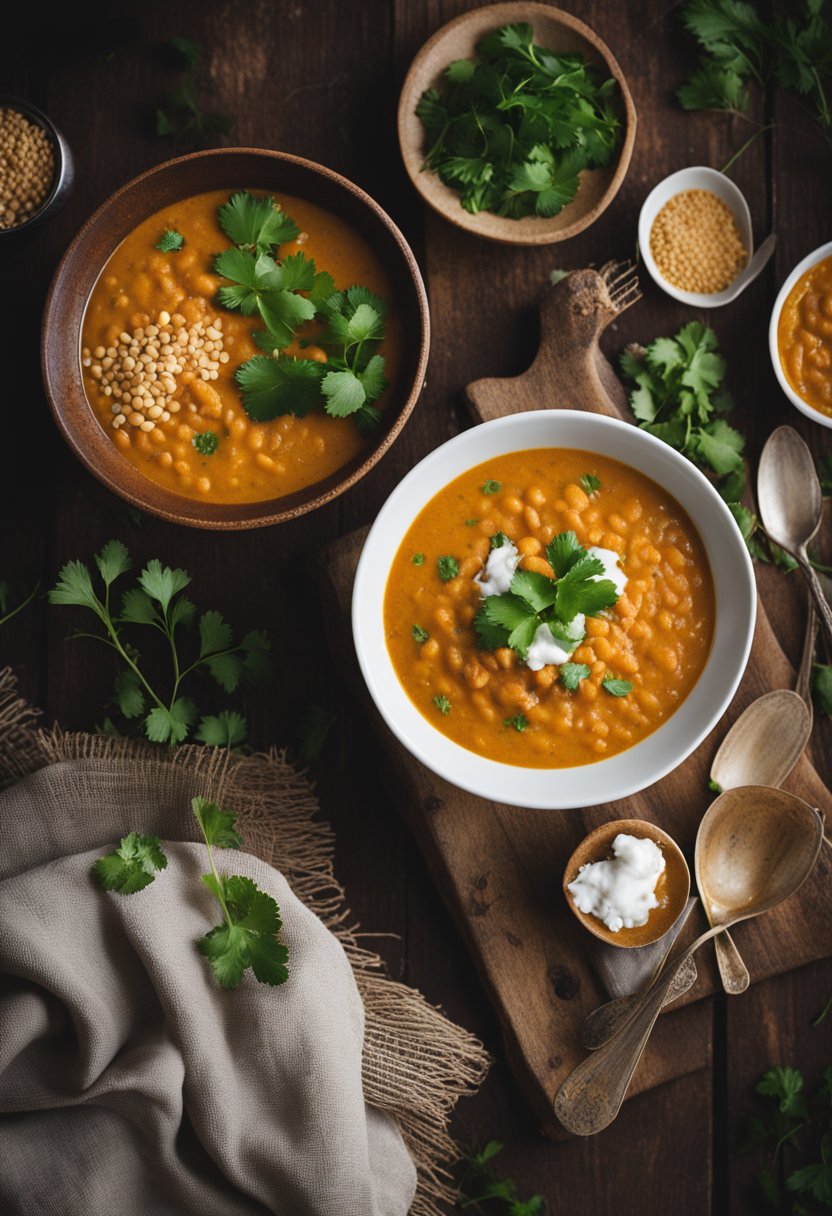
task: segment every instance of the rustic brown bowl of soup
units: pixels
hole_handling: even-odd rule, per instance
[[[649,821],[622,819],[602,824],[583,839],[571,856],[564,873],[563,892],[571,911],[588,931],[608,944],[630,948],[648,945],[656,941],[671,929],[685,908],[690,891],[690,872],[681,850],[668,834]]]
[[[96,211],[77,235],[60,263],[47,298],[42,334],[42,367],[47,396],[60,431],[82,463],[112,491],[143,510],[180,524],[213,529],[238,529],[283,522],[322,506],[353,486],[375,465],[399,435],[423,387],[429,344],[429,317],[425,288],[412,251],[389,215],[360,188],[327,168],[285,153],[234,147],[191,154],[159,165],[123,186]]]

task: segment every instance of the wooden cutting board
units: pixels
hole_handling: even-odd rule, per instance
[[[683,765],[649,790],[616,803],[564,812],[519,809],[484,801],[443,781],[415,760],[389,731],[366,693],[354,656],[349,619],[352,586],[366,530],[345,537],[325,551],[318,570],[333,634],[333,654],[341,657],[393,763],[398,778],[394,798],[423,851],[442,894],[470,950],[499,1017],[509,1060],[547,1135],[565,1135],[553,1114],[552,1100],[563,1079],[584,1056],[578,1032],[585,1015],[607,998],[589,962],[589,939],[565,905],[560,888],[562,872],[575,845],[593,827],[612,818],[635,817],[660,823],[691,857],[698,824],[710,800],[707,785],[711,759],[730,725],[749,702],[770,688],[791,686],[795,675],[761,602],[749,665],[732,706],[709,737]],[[547,291],[541,307],[541,348],[530,370],[511,380],[478,380],[466,390],[473,410],[483,420],[526,409],[575,408],[627,417],[624,390],[598,348],[598,336],[610,321],[638,297],[633,277],[610,268],[574,272]],[[795,896],[765,917],[736,927],[735,939],[755,982],[832,954],[832,851],[825,848],[811,877]],[[708,1064],[710,1009],[704,998],[716,991],[719,980],[709,952],[699,954],[700,981],[661,1017],[629,1091],[639,1093]],[[830,816],[832,797],[806,756],[785,785]],[[705,926],[698,910],[682,933],[689,940]]]

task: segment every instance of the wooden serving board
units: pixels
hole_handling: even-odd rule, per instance
[[[367,530],[348,535],[324,552],[319,571],[334,637],[333,654],[341,656],[392,760],[398,780],[394,798],[418,842],[472,955],[498,1014],[510,1063],[548,1135],[564,1136],[551,1105],[561,1082],[584,1056],[578,1032],[585,1015],[607,998],[590,964],[587,935],[567,909],[559,886],[564,867],[576,844],[590,829],[611,818],[636,817],[657,822],[677,840],[691,861],[698,824],[709,802],[708,774],[713,755],[731,723],[750,702],[770,688],[791,686],[795,675],[761,602],[749,665],[732,706],[709,737],[684,764],[649,790],[616,803],[564,812],[518,809],[484,801],[441,780],[410,755],[388,730],[366,692],[354,657],[349,620],[353,576]],[[469,401],[480,419],[540,407],[577,408],[623,416],[626,405],[623,389],[596,343],[605,325],[637,296],[632,279],[578,270],[547,291],[541,310],[541,349],[530,370],[511,380],[480,380],[468,387]],[[824,849],[812,876],[794,897],[764,917],[736,927],[735,939],[755,982],[832,954],[832,851]],[[703,999],[717,990],[719,981],[709,952],[698,955],[698,984],[661,1016],[629,1092],[640,1093],[708,1064],[710,1045],[710,1007]],[[807,757],[802,758],[785,785],[830,816],[832,797]],[[691,938],[705,926],[698,910],[684,929],[682,940]]]

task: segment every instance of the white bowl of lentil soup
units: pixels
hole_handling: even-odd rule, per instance
[[[651,277],[671,297],[690,306],[706,308],[720,307],[736,297],[732,285],[753,254],[753,234],[750,213],[745,197],[733,181],[721,172],[705,166],[696,166],[679,170],[661,181],[649,193],[641,208],[638,229],[639,248],[642,259]]]
[[[414,468],[390,496],[370,532],[359,563],[353,597],[353,632],[361,669],[376,706],[395,735],[425,766],[460,787],[497,803],[560,810],[612,801],[649,786],[680,764],[708,734],[731,701],[748,659],[756,611],[755,577],[742,538],[724,503],[705,477],[675,450],[636,427],[604,416],[561,409],[523,413],[479,425],[445,443]]]
[[[275,151],[231,148],[191,154],[159,165],[124,186],[98,209],[71,244],[56,273],[47,301],[42,338],[43,379],[56,422],[75,453],[107,487],[145,511],[191,526],[220,529],[253,527],[288,520],[325,504],[354,484],[378,461],[400,432],[423,387],[429,340],[428,305],[418,266],[402,234],[378,204],[355,185],[320,165]]]
[[[827,242],[803,258],[784,281],[773,306],[769,328],[769,347],[774,370],[782,390],[797,409],[811,420],[832,428],[832,242]]]

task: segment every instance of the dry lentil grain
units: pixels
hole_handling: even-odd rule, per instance
[[[668,200],[657,214],[650,231],[650,250],[660,274],[673,286],[684,291],[712,294],[728,287],[746,263],[748,254],[742,242],[736,220],[730,208],[711,191],[698,189],[680,192]]]

